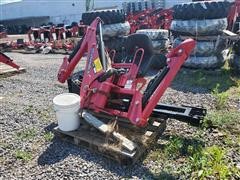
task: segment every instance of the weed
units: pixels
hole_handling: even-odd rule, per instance
[[[36,129],[32,128],[28,128],[30,129],[26,129],[22,131],[17,133],[17,138],[21,140],[27,140],[31,139],[35,137],[37,133]]]
[[[44,139],[47,141],[51,141],[53,139],[54,135],[52,132],[46,132],[44,135]]]
[[[203,144],[201,141],[194,139],[189,139],[177,137],[172,137],[170,140],[169,144],[164,148],[164,153],[167,157],[174,158],[181,156],[191,155],[193,154],[200,149],[202,149]]]
[[[37,113],[38,117],[42,120],[46,122],[49,122],[50,116],[51,118],[50,113],[50,109],[52,108],[44,109],[40,109],[40,110],[33,106],[34,105],[31,105],[27,106],[24,110],[27,114],[31,114],[35,113],[33,114]]]
[[[170,180],[176,180],[176,177],[167,172],[163,171],[159,173],[157,174],[159,175],[155,175],[154,178],[155,179]]]
[[[21,150],[20,151],[19,149],[15,151],[15,156],[17,159],[21,159],[25,161],[30,161],[32,158],[32,154],[29,152]]]
[[[220,93],[219,90],[220,85],[218,83],[214,89],[213,88],[212,95],[215,97],[216,101],[216,109],[218,109],[219,110],[224,108],[225,107],[229,97],[229,93],[228,92],[224,92]]]
[[[229,146],[231,147],[232,146],[235,144],[232,138],[228,135],[227,134],[224,138],[224,143]]]
[[[197,176],[194,178],[198,178],[203,179],[212,176],[217,178],[218,179],[226,179],[232,174],[233,168],[229,167],[226,158],[226,154],[225,150],[217,146],[211,146],[213,147],[208,147],[194,154],[189,159],[189,163],[191,167],[191,170],[195,172],[194,176]]]
[[[236,111],[209,111],[207,115],[204,120],[203,126],[207,128],[212,127],[225,127],[226,124],[228,128],[229,127],[232,123],[233,125],[239,122],[240,120],[240,112]]]
[[[165,147],[164,152],[166,155],[170,157],[171,155],[172,157],[175,156],[175,157],[180,155],[180,152],[183,146],[183,139],[182,139],[178,137],[173,137],[172,139],[171,137],[169,144]]]
[[[34,108],[33,105],[30,105],[28,106],[23,110],[27,113],[33,113],[34,112]]]
[[[167,160],[167,158],[171,159],[175,159],[181,156],[188,156],[194,153],[200,148],[201,149],[204,144],[201,140],[195,138],[193,139],[189,139],[181,137],[175,136],[171,136],[167,143],[164,143],[164,145],[156,146],[155,145],[154,151],[153,151],[148,155],[147,159],[152,161],[161,162],[162,162],[163,159]]]
[[[152,151],[148,156],[148,159],[152,159],[150,160],[157,162],[161,162],[164,157],[162,151],[160,150],[154,150],[156,151]]]
[[[50,110],[49,109],[45,109],[41,111],[38,111],[39,118],[44,121],[46,122],[50,122],[49,121],[51,117],[50,114]]]

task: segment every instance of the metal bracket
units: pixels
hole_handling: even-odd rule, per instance
[[[206,109],[187,106],[178,106],[162,104],[158,104],[154,109],[151,116],[156,118],[157,117],[165,116],[168,118],[176,119],[177,120],[188,123],[191,125],[195,126],[199,126],[206,115],[207,113]]]

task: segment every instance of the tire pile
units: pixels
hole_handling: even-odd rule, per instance
[[[104,39],[113,38],[115,37],[128,35],[130,31],[130,25],[129,23],[125,21],[125,15],[123,11],[121,10],[106,10],[102,11],[97,11],[87,12],[82,14],[82,18],[83,24],[88,25],[90,25],[96,17],[100,17],[103,21],[104,23],[102,29],[103,27],[103,35]]]
[[[103,33],[103,37],[105,42],[105,46],[110,49],[115,49],[116,51],[120,51],[122,47],[122,45],[125,41],[127,37],[124,37],[130,33],[130,24],[126,21],[124,12],[121,10],[106,10],[102,11],[96,11],[83,13],[82,16],[83,23],[89,26],[96,17],[100,17],[103,21],[104,23],[102,27]]]
[[[183,41],[177,36],[186,35],[195,38],[201,36],[216,36],[222,34],[222,31],[227,28],[227,16],[231,5],[232,4],[226,1],[202,1],[198,2],[194,2],[185,4],[178,4],[173,7],[174,13],[174,19],[171,25],[171,30],[175,38],[174,47]],[[226,44],[224,41],[219,41],[216,37],[216,40],[212,41],[197,41],[197,45],[191,55],[183,66],[191,68],[213,69],[220,68],[224,64],[225,60],[222,54]]]
[[[168,30],[160,29],[140,29],[142,30],[137,30],[136,34],[143,34],[147,35],[152,42],[154,51],[157,53],[163,52],[167,51],[167,49],[170,43],[169,38],[169,34]]]
[[[129,2],[124,2],[122,6],[123,6],[123,9],[126,14],[135,13],[149,9],[153,9],[164,8],[164,0],[141,0],[137,1]]]

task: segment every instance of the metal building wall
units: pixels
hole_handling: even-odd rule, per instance
[[[51,22],[56,23],[62,23],[69,24],[74,21],[78,21],[81,19],[81,15],[85,10],[85,0],[22,0],[21,2],[17,2],[8,4],[0,5],[0,20],[21,18],[30,17],[37,16],[35,17],[42,16],[49,16]],[[118,6],[118,8],[122,8],[123,2],[139,1],[137,0],[95,0],[95,8],[101,8],[113,6]],[[159,2],[159,7],[163,7],[168,8],[178,3],[188,2],[192,0],[155,0]]]
[[[51,21],[55,23],[61,23],[59,22],[69,23],[69,19],[71,19],[71,21],[79,21],[81,18],[81,14],[86,11],[85,10],[85,0],[23,0],[20,2],[18,2],[0,5],[0,20],[21,18],[25,17],[40,16],[50,16]],[[114,6],[122,7],[122,3],[127,0],[95,0],[95,6],[96,8],[100,8]]]
[[[11,19],[27,17],[38,16],[50,16],[50,21],[54,21],[52,22],[57,23],[63,22],[67,24],[72,22],[73,21],[79,21],[81,17],[82,12],[86,11],[85,10],[85,1],[73,0],[60,1],[58,0],[24,0],[20,2],[1,5],[0,9],[1,13],[0,16],[0,20],[7,19]]]

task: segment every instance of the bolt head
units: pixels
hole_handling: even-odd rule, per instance
[[[181,49],[179,49],[178,52],[180,54],[184,51]]]

